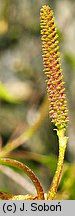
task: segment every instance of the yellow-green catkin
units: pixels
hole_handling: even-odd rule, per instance
[[[50,117],[57,128],[60,129],[66,127],[66,123],[68,122],[68,113],[67,104],[64,91],[65,91],[62,73],[61,70],[59,60],[60,60],[59,55],[58,36],[56,31],[56,27],[55,20],[53,16],[53,12],[49,6],[45,5],[41,8],[40,12],[41,26],[42,42],[43,58],[44,70],[47,77],[47,88],[49,103],[49,111]]]

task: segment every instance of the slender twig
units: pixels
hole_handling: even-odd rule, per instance
[[[44,198],[44,194],[43,189],[40,182],[36,176],[30,168],[29,168],[24,164],[18,161],[7,158],[0,158],[0,164],[3,165],[11,166],[16,167],[20,169],[26,173],[30,178],[35,186],[37,193],[38,198],[39,200],[43,200]]]
[[[19,186],[23,188],[23,191],[25,189],[28,193],[33,194],[35,194],[35,189],[33,185],[32,186],[32,182],[31,184],[28,179],[25,177],[25,178],[20,174],[16,172],[10,168],[9,167],[1,166],[0,169],[0,171],[11,179],[15,182],[16,182],[17,186]]]

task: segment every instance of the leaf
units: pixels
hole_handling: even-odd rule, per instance
[[[17,103],[18,102],[8,91],[4,84],[0,83],[0,99],[1,99],[10,103]]]

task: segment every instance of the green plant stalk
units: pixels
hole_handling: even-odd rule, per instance
[[[57,130],[57,133],[59,141],[59,155],[58,160],[57,169],[54,176],[52,183],[50,187],[50,189],[48,193],[47,198],[49,200],[53,200],[54,199],[59,185],[61,176],[62,170],[64,159],[65,152],[66,148],[67,140],[68,142],[68,137],[65,136],[65,128],[64,128],[60,130]]]

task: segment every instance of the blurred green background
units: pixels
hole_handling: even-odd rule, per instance
[[[73,0],[36,0],[0,0],[0,148],[6,145],[8,141],[16,138],[29,127],[33,126],[39,117],[40,113],[40,109],[43,103],[47,103],[45,99],[47,93],[46,90],[45,77],[43,72],[42,53],[41,43],[40,26],[40,10],[41,6],[45,4],[49,4],[54,11],[59,37],[59,43],[61,55],[61,63],[62,65],[67,97],[69,111],[69,115],[70,121],[67,130],[67,135],[69,136],[69,140],[66,152],[65,158],[65,162],[63,170],[63,174],[61,183],[59,187],[56,199],[75,199],[75,129],[75,60],[75,1]],[[48,107],[41,109],[45,114],[44,116],[41,112],[42,118],[41,123],[31,137],[24,143],[13,151],[9,156],[21,161],[28,165],[36,174],[39,178],[44,188],[45,192],[47,192],[50,186],[56,167],[58,152],[58,142],[56,134],[54,130],[54,126],[51,122],[49,118],[48,111]],[[10,169],[11,168],[1,167],[0,180],[0,190],[17,194],[23,194],[26,192],[35,193],[34,189],[31,185],[31,183],[28,178]],[[27,183],[29,184],[27,190]],[[27,182],[25,183],[24,177]]]

